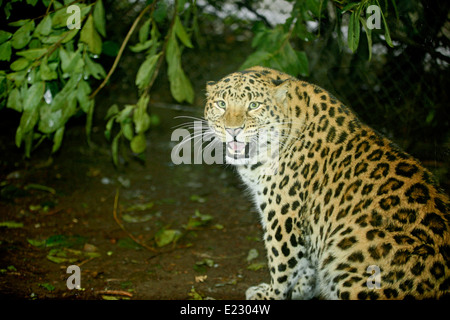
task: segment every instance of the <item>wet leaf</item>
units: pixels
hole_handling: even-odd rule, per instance
[[[258,263],[253,263],[248,266],[247,267],[248,270],[257,271],[266,267],[266,263],[262,262],[256,262]]]
[[[211,215],[203,214],[202,214],[197,210],[196,209],[194,216],[192,216],[190,217],[186,226],[186,229],[191,230],[189,229],[194,229],[205,225],[210,222],[213,218]]]
[[[133,249],[137,249],[135,250],[141,249],[141,246],[132,240],[133,239],[128,238],[118,239],[117,245],[122,248]]]
[[[124,214],[123,213],[122,218],[125,222],[132,223],[139,223],[146,222],[152,219],[153,215],[151,212],[150,214],[146,214],[141,216],[137,216],[128,214]]]
[[[72,255],[68,252],[66,248],[54,248],[56,249],[51,249],[49,253],[47,255],[47,259],[53,262],[58,264],[61,263],[73,263],[79,260],[79,259],[78,255]]]
[[[154,202],[147,202],[149,203],[137,204],[133,205],[125,209],[125,212],[136,211],[142,211],[151,209],[154,205]]]
[[[83,252],[83,251],[66,248],[55,248],[50,250],[47,256],[47,259],[53,262],[58,263],[74,263],[78,261],[83,260],[100,257],[100,253],[94,252]]]
[[[160,229],[155,235],[155,240],[158,247],[162,247],[167,245],[171,243],[175,243],[181,236],[182,234],[179,230],[171,229]]]
[[[55,290],[55,286],[52,285],[48,283],[40,283],[39,286],[40,286],[48,290],[48,291],[52,291]]]
[[[190,300],[203,300],[203,297],[196,291],[194,287],[192,287],[190,293],[189,291],[188,295],[190,298]]]
[[[22,228],[24,226],[23,223],[12,221],[7,221],[3,222],[0,222],[0,227],[13,228]]]
[[[24,188],[24,190],[34,189],[37,190],[44,191],[48,192],[52,194],[56,194],[56,193],[55,189],[44,185],[32,183],[28,183]]]
[[[31,239],[27,239],[27,242],[33,246],[38,247],[44,247],[46,243],[46,240],[39,240]]]
[[[194,202],[203,203],[207,202],[206,201],[206,198],[204,197],[199,196],[199,195],[194,194],[190,196],[190,200]]]

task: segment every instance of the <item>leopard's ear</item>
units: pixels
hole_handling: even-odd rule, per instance
[[[287,94],[289,90],[291,85],[291,81],[288,79],[286,80],[272,80],[272,83],[275,85],[273,89],[273,95],[275,99],[275,101],[279,104],[284,104],[286,101]]]
[[[206,84],[206,97],[209,97],[211,95],[214,88],[216,84],[216,82],[214,81],[208,81]]]

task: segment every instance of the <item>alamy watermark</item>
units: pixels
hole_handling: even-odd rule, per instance
[[[68,278],[66,282],[67,288],[70,290],[76,289],[80,290],[81,288],[81,270],[79,266],[75,265],[71,265],[67,268],[66,273],[71,274]]]
[[[66,13],[71,14],[66,21],[67,28],[71,30],[74,29],[81,29],[81,11],[79,6],[77,5],[71,5],[67,7],[66,12]]]
[[[366,272],[370,274],[366,282],[368,288],[371,289],[380,289],[381,287],[381,271],[378,265],[371,265],[367,267]]]

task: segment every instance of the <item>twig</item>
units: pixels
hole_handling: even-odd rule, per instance
[[[151,247],[146,245],[146,244],[141,242],[129,232],[126,229],[120,221],[118,217],[117,216],[117,209],[119,193],[119,190],[117,189],[115,197],[114,204],[113,215],[115,220],[122,230],[135,242],[139,245],[145,248],[150,251],[155,252],[157,252],[157,250]]]
[[[105,78],[101,84],[97,88],[88,98],[93,99],[102,88],[104,87],[115,70],[117,66],[125,48],[130,38],[137,26],[139,22],[143,16],[148,10],[156,5],[157,1],[154,2],[146,7],[145,7],[136,19],[127,34],[121,46],[114,62],[110,70]]]
[[[133,296],[133,294],[129,292],[120,290],[100,290],[102,291],[97,291],[98,294],[116,295],[131,297]]]

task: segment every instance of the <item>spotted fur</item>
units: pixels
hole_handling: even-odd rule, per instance
[[[233,144],[228,162],[235,165],[239,174],[249,189],[260,214],[271,277],[270,285],[265,283],[248,289],[245,296],[249,299],[309,299],[315,297],[330,299],[373,299],[438,298],[449,295],[450,278],[449,199],[438,187],[430,173],[417,161],[360,121],[352,111],[323,89],[274,70],[260,67],[256,67],[231,74],[218,81],[208,83],[205,117],[210,127],[224,143],[252,143],[262,128],[276,131],[280,150],[258,157],[257,163],[252,163],[246,158],[232,156],[240,148]],[[370,265],[379,268],[379,287],[367,285],[373,278]]]

